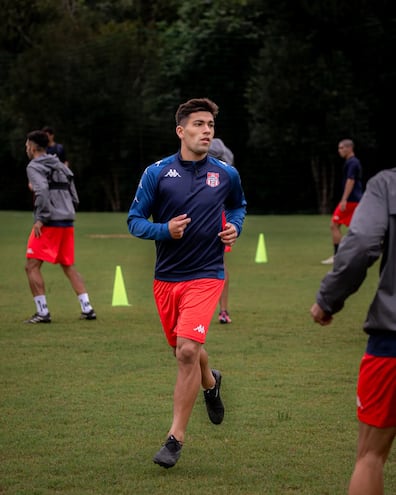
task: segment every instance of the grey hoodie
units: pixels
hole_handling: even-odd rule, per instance
[[[364,326],[364,330],[369,334],[374,335],[380,331],[389,331],[396,332],[396,168],[381,171],[368,181],[366,190],[357,208],[354,213],[348,233],[342,240],[337,253],[335,257],[333,271],[328,273],[322,281],[317,297],[317,301],[321,308],[329,314],[333,314],[341,310],[347,297],[358,290],[365,278],[369,267],[382,255],[379,280],[375,296],[369,308]]]
[[[47,225],[55,222],[66,221],[72,222],[75,218],[75,209],[79,202],[77,192],[74,183],[72,171],[59,160],[55,155],[44,154],[30,161],[27,167],[27,176],[33,190],[35,196],[34,203],[34,222],[39,221]]]
[[[214,138],[211,143],[208,153],[210,155],[229,164],[233,165],[234,158],[233,154],[229,148],[225,146],[224,142],[219,138]]]

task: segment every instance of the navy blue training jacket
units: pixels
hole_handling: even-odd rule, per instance
[[[218,236],[222,229],[222,211],[225,210],[227,221],[235,225],[239,237],[246,212],[246,202],[238,171],[232,166],[207,155],[203,160],[195,162],[182,160],[178,152],[147,167],[141,178],[136,194],[129,211],[127,222],[130,233],[139,238],[155,240],[157,256],[155,268],[155,278],[164,281],[181,281],[199,278],[213,278],[224,279],[224,245]],[[172,239],[168,229],[168,220],[185,213],[192,219],[187,226],[181,239]]]

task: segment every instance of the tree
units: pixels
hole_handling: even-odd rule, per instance
[[[336,148],[339,139],[350,136],[355,141],[366,179],[378,168],[392,165],[393,147],[392,130],[385,117],[394,112],[396,71],[391,63],[396,39],[395,15],[392,2],[384,0],[325,0],[321,3],[310,0],[195,0],[113,0],[3,0],[0,28],[0,160],[8,165],[7,182],[1,187],[0,208],[31,208],[31,199],[26,187],[24,140],[28,131],[47,125],[55,126],[57,138],[65,144],[72,167],[75,171],[83,210],[120,210],[128,208],[133,191],[145,166],[161,157],[174,152],[179,143],[174,132],[174,114],[179,103],[191,97],[208,96],[221,106],[215,131],[234,152],[236,165],[241,173],[250,212],[330,211],[338,195],[337,187],[340,170]]]
[[[220,109],[216,124],[216,131],[233,149],[238,167],[243,174],[244,161],[240,159],[246,146],[248,128],[247,127],[244,92],[250,69],[250,60],[257,53],[260,9],[256,6],[261,2],[238,0],[219,0],[215,2],[204,0],[198,0],[194,2],[186,1],[179,2],[179,8],[174,22],[159,23],[160,35],[159,71],[156,78],[151,85],[151,91],[160,96],[153,99],[149,93],[146,98],[153,105],[153,112],[163,121],[175,112],[177,104],[189,98],[206,96],[212,99],[219,105]]]
[[[132,165],[142,160],[141,138],[143,123],[141,92],[144,85],[144,72],[151,59],[149,52],[150,44],[146,43],[145,34],[140,21],[110,22],[101,25],[93,12],[86,9],[86,4],[82,2],[64,2],[63,6],[68,15],[52,17],[50,23],[43,22],[37,29],[36,42],[26,48],[19,54],[9,71],[8,79],[13,95],[7,114],[11,116],[12,126],[23,137],[29,129],[41,128],[45,123],[54,126],[58,136],[65,136],[69,159],[78,178],[80,195],[84,198],[84,204],[87,209],[125,209],[131,182],[136,181],[141,169]],[[17,151],[16,158],[23,161],[23,148]]]
[[[288,22],[295,21],[294,16],[286,22],[279,18],[269,21],[263,33],[263,44],[247,89],[248,105],[250,116],[250,144],[269,160],[263,163],[264,170],[261,175],[263,182],[272,179],[272,191],[283,190],[286,197],[297,199],[303,207],[309,208],[310,200],[304,201],[303,195],[309,198],[316,195],[318,210],[322,213],[328,213],[333,207],[337,160],[336,147],[339,139],[348,136],[358,136],[360,140],[373,138],[369,134],[369,114],[366,89],[357,83],[351,62],[340,47],[327,46],[327,39],[321,40],[321,33],[310,26],[292,32]],[[287,172],[289,180],[276,174],[279,170]],[[269,202],[274,199],[270,195]]]

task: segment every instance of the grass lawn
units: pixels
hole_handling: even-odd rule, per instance
[[[24,272],[25,243],[32,224],[31,212],[0,212],[1,225],[0,332],[0,495],[194,495],[198,494],[251,495],[344,495],[355,459],[357,424],[355,413],[355,387],[357,374],[366,339],[361,327],[376,285],[378,264],[373,267],[360,291],[351,297],[329,328],[313,324],[308,313],[320,281],[329,268],[319,262],[331,254],[329,216],[248,216],[240,239],[226,258],[230,273],[230,301],[231,325],[219,325],[215,316],[206,343],[212,365],[223,372],[222,392],[227,414],[221,426],[209,423],[201,394],[193,411],[180,461],[168,471],[152,463],[152,458],[164,440],[171,421],[176,365],[161,330],[152,295],[154,243],[128,236],[125,213],[78,213],[76,225],[76,265],[83,276],[99,320],[79,321],[80,306],[59,266],[44,265],[48,304],[53,320],[50,325],[26,325],[21,322],[36,312]],[[130,306],[111,306],[116,267],[120,265]],[[385,493],[396,493],[395,453],[391,455],[386,468]],[[254,262],[260,232],[264,234],[268,263]]]

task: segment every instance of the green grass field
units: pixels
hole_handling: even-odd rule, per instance
[[[328,269],[319,262],[332,253],[327,216],[248,216],[240,239],[226,259],[230,272],[231,325],[219,325],[214,318],[207,341],[211,364],[222,371],[226,418],[220,427],[209,423],[201,394],[193,411],[180,461],[168,471],[152,463],[152,457],[164,440],[172,417],[172,398],[176,364],[162,334],[151,291],[154,260],[154,243],[128,237],[125,214],[78,213],[76,225],[76,265],[84,278],[99,320],[91,322],[79,321],[80,306],[59,266],[45,265],[43,270],[47,286],[47,298],[53,321],[50,325],[23,325],[23,320],[36,312],[24,272],[25,244],[32,221],[31,212],[1,212],[1,286],[0,495],[160,495],[164,494],[323,495],[345,494],[355,457],[357,426],[355,415],[355,382],[366,339],[361,327],[374,290],[379,266],[375,264],[360,291],[351,297],[331,326],[322,328],[311,321],[309,311],[320,281]],[[130,306],[111,306],[116,266],[121,266]],[[395,457],[392,453],[385,470],[387,494],[396,493]],[[268,263],[254,263],[259,234],[264,233]]]

